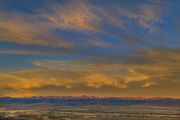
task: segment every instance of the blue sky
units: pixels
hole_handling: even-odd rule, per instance
[[[84,94],[98,96],[162,96],[179,97],[178,91],[180,90],[179,82],[180,48],[180,43],[179,36],[180,26],[179,22],[180,18],[180,5],[178,0],[110,0],[34,0],[0,0],[0,84],[1,96],[11,96],[15,97],[47,95],[79,95]],[[7,92],[7,88],[14,89],[15,93]],[[167,88],[174,87],[169,91]]]

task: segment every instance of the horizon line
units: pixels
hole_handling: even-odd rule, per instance
[[[53,96],[49,95],[51,96],[24,96],[20,97],[6,96],[0,96],[0,98],[92,98],[101,99],[105,98],[103,99],[113,98],[117,98],[121,99],[119,98],[130,99],[180,99],[180,97],[176,97],[164,96],[160,97],[162,96],[145,97],[146,96],[92,96],[84,95],[70,96],[71,95],[67,96]]]

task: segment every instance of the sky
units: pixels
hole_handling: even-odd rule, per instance
[[[180,1],[178,0],[0,0],[0,96],[20,97],[41,96],[77,96],[82,95],[106,97],[180,97],[180,39]]]

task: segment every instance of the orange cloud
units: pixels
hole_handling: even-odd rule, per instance
[[[0,73],[1,85],[4,86],[10,87],[16,89],[24,89],[37,88],[43,86],[51,85],[62,86],[66,88],[70,88],[76,86],[80,84],[91,87],[95,88],[99,88],[105,86],[110,86],[120,88],[126,88],[129,83],[136,81],[141,81],[148,80],[150,75],[144,75],[140,73],[136,73],[135,71],[124,71],[125,67],[126,66],[118,65],[99,65],[99,66],[91,64],[79,63],[74,62],[58,61],[46,61],[42,62],[38,62],[34,63],[39,67],[36,68],[24,70],[8,72],[4,72]],[[120,70],[125,73],[119,73],[115,70]]]
[[[96,23],[95,25],[96,21],[98,25],[99,19],[92,11],[91,5],[83,1],[77,0],[79,1],[74,1],[68,2],[64,4],[54,5],[50,5],[48,11],[50,10],[52,12],[43,12],[41,13],[43,17],[45,17],[51,22],[58,28],[63,29],[63,28],[65,29],[82,30],[96,30],[97,28]]]
[[[157,95],[161,94],[166,95],[166,90],[167,82],[172,85],[176,86],[176,87],[172,89],[177,89],[176,77],[175,72],[178,68],[176,67],[172,68],[170,63],[166,63],[168,68],[164,69],[164,64],[149,65],[147,64],[140,65],[128,64],[95,64],[82,62],[60,61],[39,61],[34,63],[37,67],[30,69],[24,70],[20,70],[5,72],[0,72],[0,89],[8,88],[12,88],[16,90],[14,94],[11,92],[7,93],[7,92],[2,95],[11,95],[16,97],[15,94],[16,92],[18,96],[40,95],[43,93],[39,92],[44,89],[48,89],[46,91],[53,89],[57,89],[55,93],[59,96],[58,89],[65,91],[67,90],[68,95],[76,94],[80,93],[79,89],[86,89],[85,94],[91,94],[97,90],[101,90],[101,93],[98,93],[98,95],[105,95],[106,89],[103,87],[110,87],[109,91],[113,92],[116,92],[112,95],[118,95],[122,90],[122,94],[133,95],[137,94],[138,91],[131,91],[133,83],[141,92],[147,90],[151,90],[151,94],[156,94],[157,89],[158,90],[162,91]],[[172,95],[169,91],[167,95]],[[171,81],[166,80],[171,78]],[[55,86],[53,87],[48,87],[49,86]],[[46,95],[48,95],[48,91]]]
[[[40,17],[36,15],[32,15],[24,14],[16,12],[12,12],[0,11],[1,15],[2,15],[0,18],[0,33],[1,37],[0,41],[16,42],[16,43],[33,45],[37,45],[48,46],[58,48],[72,48],[72,45],[73,44],[69,43],[61,38],[57,38],[52,35],[48,31],[52,29],[49,24],[50,23],[39,21]]]
[[[146,83],[142,85],[143,88],[147,88],[152,86],[157,84],[154,82],[148,82],[150,83]]]
[[[130,30],[126,25],[126,20],[134,20],[136,24],[143,28],[150,30],[154,29],[156,23],[161,22],[161,17],[164,10],[159,9],[158,5],[152,4],[137,4],[129,5],[134,7],[133,11],[129,6],[123,6],[119,4],[114,4],[112,1],[112,7],[106,4],[102,5],[96,5],[90,2],[80,0],[76,1],[68,1],[60,4],[58,3],[56,4],[52,3],[45,7],[38,10],[32,14],[10,11],[6,11],[0,10],[0,31],[1,41],[15,42],[21,44],[45,46],[56,48],[68,48],[68,49],[85,46],[92,46],[104,48],[109,48],[113,46],[97,37],[91,37],[94,36],[92,33],[105,33],[122,39],[122,35],[119,35],[119,33],[115,33],[110,30],[111,27],[116,28],[120,30]],[[88,40],[86,37],[86,42],[82,43],[81,42],[79,46],[70,40],[66,39],[66,37],[55,34],[55,30],[71,30],[84,33],[82,34],[88,37]]]
[[[94,74],[90,74],[86,76],[85,76],[84,80],[85,80],[87,86],[98,88],[99,88],[105,85],[110,86],[116,87],[119,88],[126,88],[126,86],[122,84],[118,83],[118,81],[112,77],[110,77],[106,75],[99,73],[92,73]]]

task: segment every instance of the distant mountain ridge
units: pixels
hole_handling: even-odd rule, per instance
[[[178,98],[168,97],[103,97],[93,96],[81,95],[79,96],[37,96],[23,97],[12,97],[8,96],[0,97],[0,99],[5,98],[12,98],[17,99],[21,98],[19,99],[24,98],[62,98],[66,99],[64,98],[70,99],[71,98],[76,99],[77,97],[77,99],[81,98],[85,98],[100,99],[111,99],[109,98],[116,99],[138,99],[136,100],[141,99],[176,99],[176,100],[180,99],[180,98],[176,97]]]
[[[42,104],[46,104],[58,106],[82,106],[101,105],[139,105],[158,106],[173,106],[180,107],[180,99],[178,98],[168,98],[156,97],[152,98],[136,97],[103,97],[85,96],[75,96],[77,97],[71,96],[45,96],[47,97],[41,96],[35,96],[33,97],[14,98],[8,97],[0,97],[0,105],[1,107],[6,106],[15,105]]]

